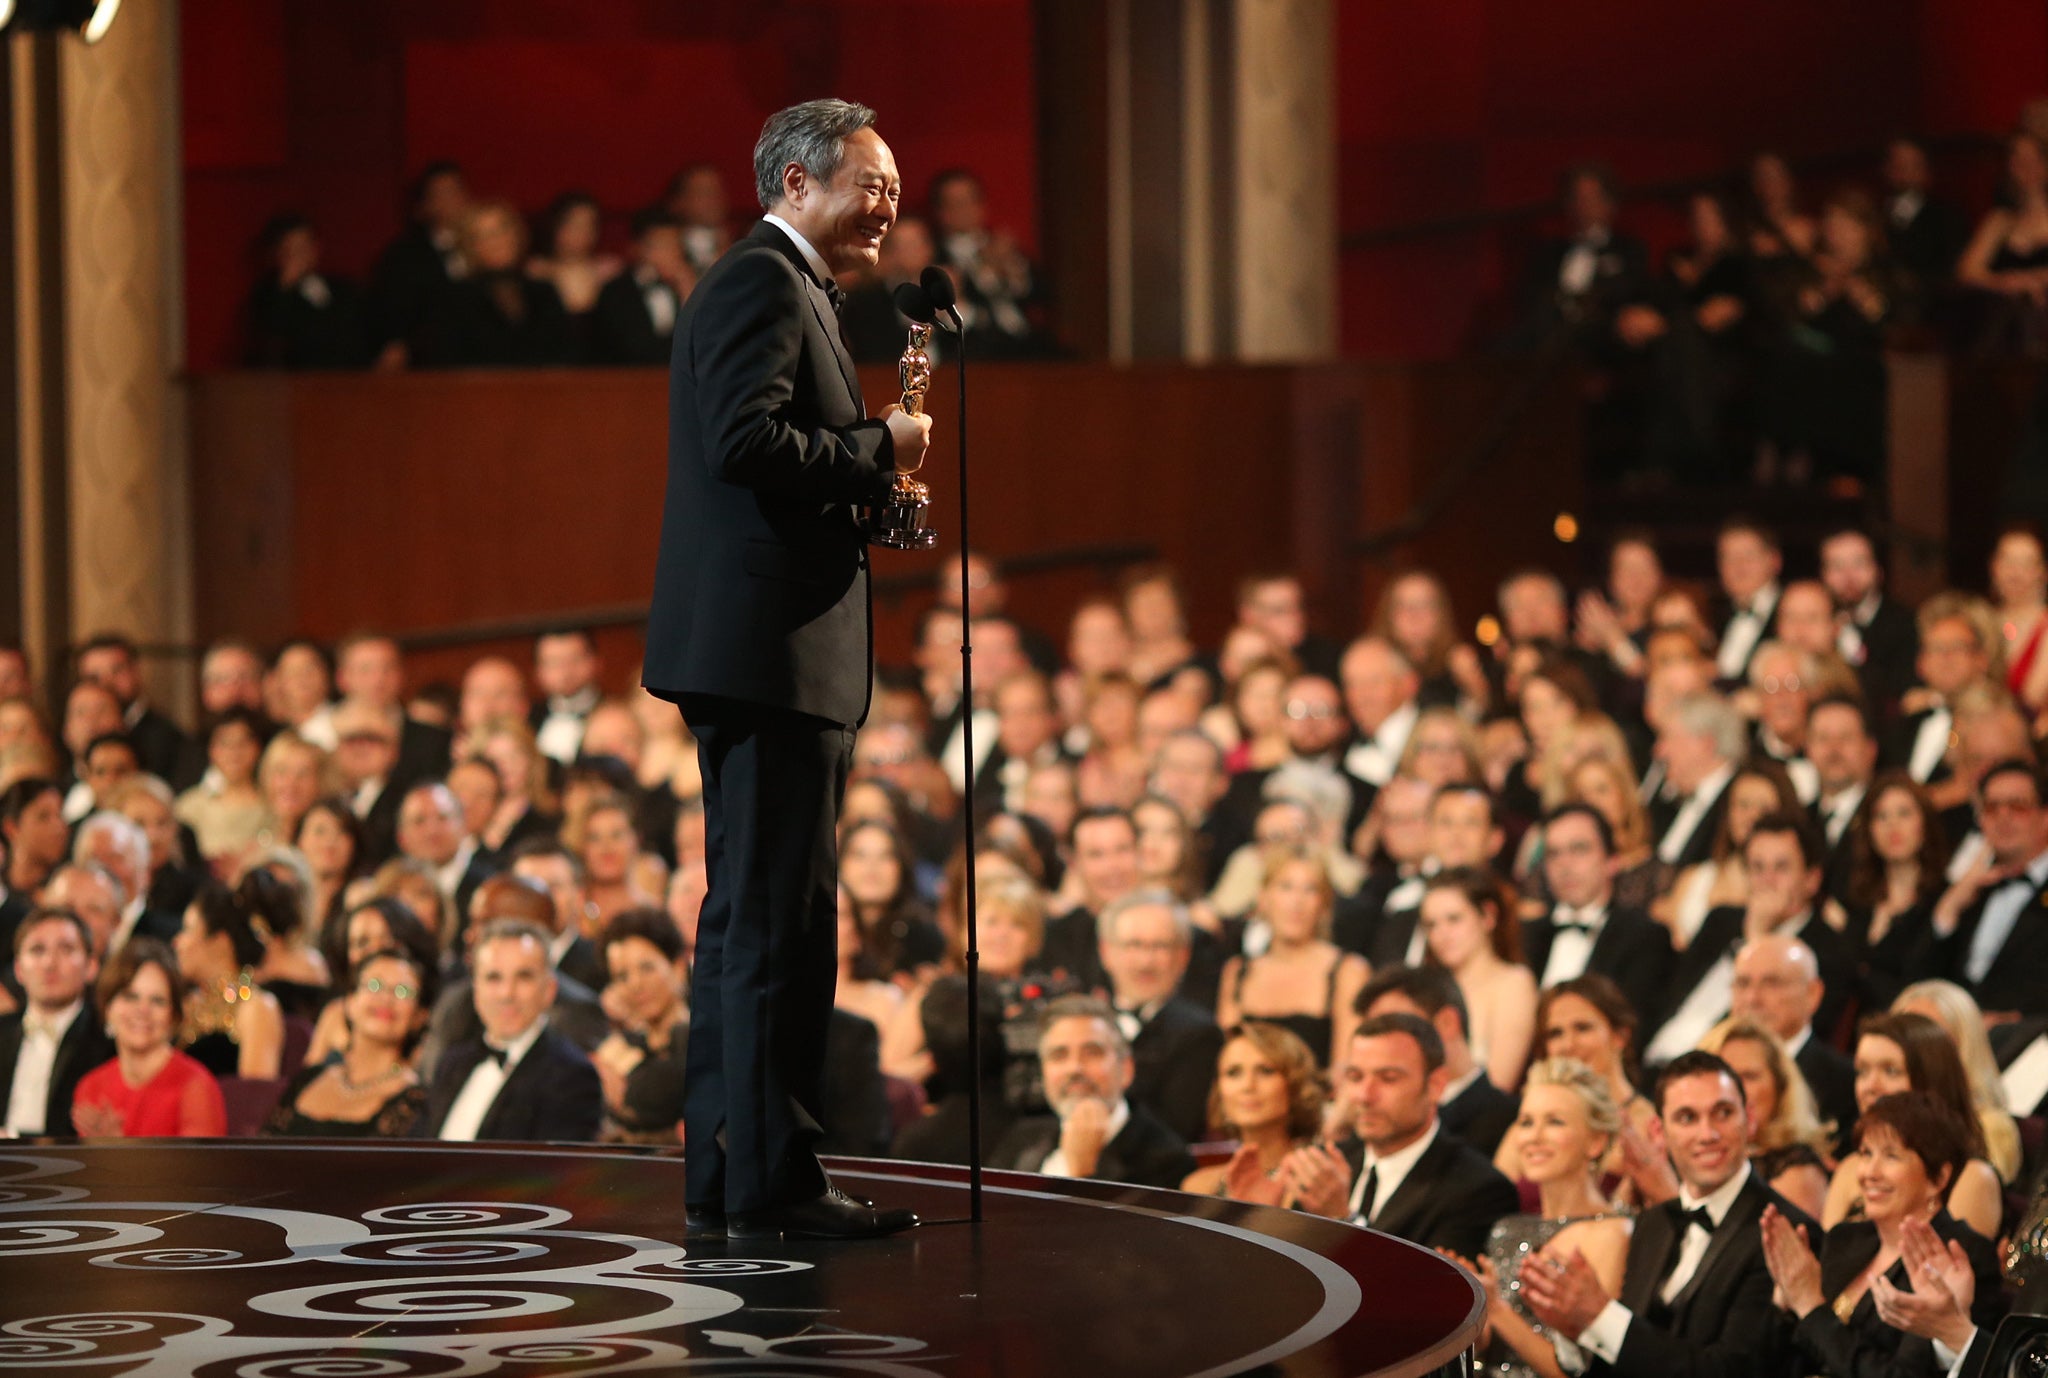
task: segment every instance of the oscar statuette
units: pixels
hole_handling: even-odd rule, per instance
[[[865,522],[869,543],[893,549],[918,550],[933,548],[938,534],[926,526],[930,505],[929,487],[904,472],[897,472],[887,501],[871,509]],[[919,415],[932,380],[933,363],[927,350],[933,331],[928,306],[922,320],[911,320],[906,348],[899,360],[902,410],[912,415]]]

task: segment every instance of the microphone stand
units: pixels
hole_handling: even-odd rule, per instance
[[[969,1085],[969,1157],[970,1221],[976,1225],[983,1223],[982,1066],[982,1029],[980,1017],[976,840],[974,809],[976,760],[973,733],[974,700],[972,671],[971,592],[969,569],[967,330],[958,310],[948,307],[959,346],[958,391],[959,413],[958,468],[958,504],[960,539],[960,586],[962,629],[962,726],[965,761],[965,787],[961,804],[965,850],[964,903]]]

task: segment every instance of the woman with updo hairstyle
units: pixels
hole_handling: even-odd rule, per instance
[[[1216,1078],[1208,1101],[1208,1121],[1223,1137],[1236,1140],[1239,1146],[1227,1163],[1195,1170],[1182,1184],[1182,1191],[1268,1206],[1293,1207],[1293,1187],[1282,1167],[1294,1151],[1309,1144],[1319,1132],[1326,1098],[1319,1070],[1311,1050],[1291,1032],[1274,1024],[1252,1021],[1231,1029],[1218,1056]]]
[[[1836,1127],[1820,1122],[1811,1088],[1780,1040],[1757,1021],[1742,1016],[1722,1020],[1700,1042],[1700,1050],[1720,1055],[1742,1083],[1753,1126],[1748,1152],[1757,1175],[1778,1193],[1818,1220],[1824,1205],[1830,1174],[1829,1152]]]
[[[1497,1087],[1510,1091],[1519,1085],[1534,1042],[1538,993],[1535,977],[1522,962],[1518,912],[1509,889],[1488,871],[1473,867],[1453,867],[1429,879],[1417,919],[1425,936],[1425,960],[1449,970],[1457,981],[1471,1015],[1470,1043],[1473,1057]]]
[[[1527,1310],[1521,1295],[1521,1271],[1532,1262],[1557,1263],[1582,1255],[1610,1295],[1619,1295],[1632,1225],[1628,1213],[1618,1210],[1599,1185],[1602,1163],[1612,1152],[1625,1120],[1609,1093],[1607,1079],[1576,1060],[1551,1058],[1530,1067],[1517,1120],[1508,1133],[1529,1181],[1536,1185],[1539,1210],[1505,1216],[1492,1229],[1482,1258],[1465,1262],[1485,1288],[1489,1336],[1479,1371],[1503,1378],[1565,1378],[1554,1351],[1552,1334]]]
[[[1997,1172],[1986,1159],[1983,1132],[1976,1113],[1969,1081],[1954,1041],[1940,1025],[1921,1014],[1883,1013],[1866,1017],[1859,1026],[1854,1055],[1856,1103],[1860,1114],[1866,1114],[1879,1098],[1907,1090],[1927,1092],[1966,1127],[1968,1160],[1951,1178],[1945,1198],[1947,1212],[1987,1238],[1997,1238],[2004,1211],[2003,1191]],[[1828,1229],[1865,1212],[1856,1157],[1845,1158],[1832,1179],[1820,1223]]]
[[[611,917],[629,908],[659,908],[666,891],[666,878],[651,892],[641,886],[642,847],[630,803],[623,796],[612,794],[593,801],[583,815],[579,855],[585,869],[589,911],[584,925],[586,936],[597,937]]]
[[[1262,924],[1271,937],[1263,951],[1228,958],[1219,981],[1218,1024],[1228,1029],[1248,1020],[1265,1022],[1290,1030],[1313,1053],[1319,1067],[1329,1067],[1333,1049],[1348,1047],[1350,1032],[1361,1020],[1353,1005],[1371,974],[1367,961],[1329,941],[1335,895],[1327,862],[1316,849],[1299,845],[1278,847],[1268,860],[1253,914],[1253,925]]]
[[[312,874],[304,856],[290,847],[271,847],[251,855],[236,884],[237,899],[254,912],[270,931],[265,957],[256,970],[257,982],[278,998],[287,1017],[313,1020],[326,1002],[337,969],[329,964],[319,945],[319,926],[306,924],[305,916],[312,912]]]
[[[424,970],[434,973],[433,985],[439,985],[441,954],[437,937],[407,904],[393,896],[371,897],[322,929],[321,948],[332,970],[353,972],[374,952],[397,950]],[[350,1037],[344,1002],[352,986],[335,991],[316,1021],[306,1056],[307,1065],[318,1064],[334,1051],[347,1049]],[[417,1050],[414,1045],[407,1045],[408,1057]]]
[[[254,905],[217,884],[205,885],[188,908],[173,945],[186,985],[180,1034],[185,1051],[215,1075],[262,1080],[280,1077],[285,1033],[283,1013],[276,997],[257,983],[255,972],[262,962],[273,934],[262,909],[267,887],[255,886]],[[281,886],[264,872],[254,872],[279,890]]]
[[[1620,1108],[1625,1129],[1645,1135],[1657,1117],[1654,1105],[1635,1086],[1638,1019],[1633,1007],[1611,978],[1597,973],[1588,973],[1543,990],[1537,1004],[1535,1053],[1539,1060],[1570,1060],[1586,1066],[1604,1082],[1610,1100]],[[1495,1153],[1495,1166],[1511,1180],[1525,1180],[1516,1138],[1513,1134],[1504,1136]],[[1619,1181],[1627,1165],[1619,1138],[1602,1163],[1603,1181]],[[1640,1199],[1639,1183],[1634,1193]]]
[[[659,908],[635,907],[616,914],[606,925],[601,943],[610,979],[604,993],[604,1005],[613,1028],[591,1056],[603,1086],[606,1116],[599,1138],[606,1142],[675,1144],[682,1115],[689,1015],[686,997],[688,956],[681,935],[668,915]]]
[[[265,1136],[347,1138],[404,1138],[413,1134],[427,1107],[427,1091],[412,1063],[412,1053],[425,1029],[436,996],[437,978],[431,954],[386,947],[365,954],[351,966],[346,992],[335,1002],[346,1030],[345,1043],[308,1062],[286,1087],[261,1131]]]
[[[174,1046],[182,1021],[178,962],[169,947],[147,936],[131,937],[101,972],[96,993],[115,1047],[115,1057],[86,1073],[73,1094],[73,1121],[80,1137],[222,1137],[227,1127],[224,1099],[217,1082],[204,1066]]]

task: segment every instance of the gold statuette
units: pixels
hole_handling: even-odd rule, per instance
[[[865,527],[869,543],[895,549],[912,550],[929,549],[936,545],[938,535],[926,525],[930,504],[929,488],[903,471],[894,475],[889,499],[869,511]],[[921,415],[924,398],[932,382],[933,364],[927,349],[933,330],[932,324],[913,321],[909,328],[907,347],[899,360],[902,410],[912,415]]]

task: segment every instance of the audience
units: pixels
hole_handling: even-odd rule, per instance
[[[346,1041],[318,1061],[310,1060],[286,1085],[264,1125],[265,1134],[284,1136],[403,1138],[413,1136],[427,1105],[427,1094],[410,1057],[434,1001],[435,972],[417,952],[393,946],[376,948],[350,965],[347,992],[339,1001]]]
[[[98,983],[99,1005],[106,1013],[114,1057],[83,1075],[74,1093],[72,1117],[78,1135],[88,1137],[221,1137],[227,1130],[225,1103],[219,1086],[206,1067],[174,1046],[182,1025],[179,970],[170,949],[154,939],[138,936],[122,947],[104,967]]]
[[[1302,1041],[1278,1025],[1250,1022],[1231,1030],[1217,1058],[1207,1120],[1238,1145],[1228,1162],[1194,1171],[1181,1186],[1183,1191],[1269,1206],[1293,1207],[1289,1184],[1282,1181],[1282,1168],[1294,1151],[1307,1145],[1322,1127],[1323,1096],[1318,1066]]]
[[[53,906],[31,910],[13,933],[13,972],[25,996],[21,1011],[0,1016],[0,1105],[4,1105],[3,1131],[14,1137],[63,1136],[73,1134],[74,1092],[84,1076],[116,1053],[91,989],[99,971],[93,930],[73,911]]]

